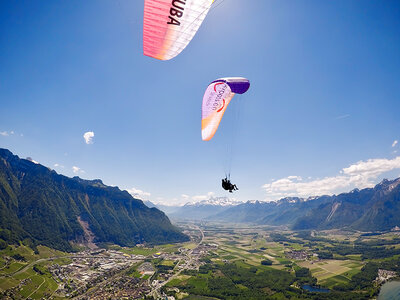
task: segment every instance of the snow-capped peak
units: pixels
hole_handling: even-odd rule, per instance
[[[248,200],[247,203],[250,204],[258,204],[261,202],[258,200]]]
[[[187,206],[203,206],[207,205],[218,206],[234,206],[242,203],[242,202],[226,197],[211,197],[208,199],[193,203],[188,202],[190,203],[184,204]]]

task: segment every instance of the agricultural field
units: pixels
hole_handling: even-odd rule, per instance
[[[218,244],[218,250],[214,253],[218,255],[211,259],[214,261],[235,262],[239,261],[249,266],[256,266],[261,268],[265,268],[265,266],[261,265],[261,261],[267,259],[272,261],[272,265],[270,267],[277,269],[284,269],[286,264],[290,264],[292,262],[287,259],[284,252],[285,252],[286,247],[278,243],[268,241],[268,232],[262,228],[236,228],[234,229],[217,231],[214,227],[212,231],[208,231],[206,226],[205,235],[205,242]],[[302,249],[296,243],[290,248],[295,249]]]
[[[21,244],[17,246],[10,246],[0,251],[2,262],[2,266],[0,270],[0,292],[8,290],[12,292],[13,298],[20,299],[30,298],[35,299],[41,299],[49,297],[57,290],[58,285],[47,270],[47,266],[51,264],[53,259],[57,257],[57,263],[61,264],[70,262],[67,258],[64,258],[66,254],[46,247],[40,246],[34,251],[27,246]]]
[[[198,273],[189,272],[183,273],[186,277],[177,277],[168,283],[168,288],[177,288],[180,292],[173,295],[181,297],[182,293],[196,294],[203,296],[213,296],[224,299],[232,297],[226,294],[232,293],[240,297],[254,297],[255,299],[267,297],[264,293],[272,297],[283,298],[308,293],[301,289],[302,285],[309,285],[328,289],[332,292],[324,298],[354,297],[354,299],[367,299],[372,295],[376,295],[380,287],[374,283],[378,267],[386,262],[390,262],[398,256],[388,256],[385,249],[396,249],[398,245],[399,234],[387,233],[370,235],[357,232],[333,230],[306,232],[296,232],[281,228],[273,228],[265,226],[248,227],[239,225],[217,224],[202,222],[201,227],[205,236],[203,243],[217,246],[206,258],[207,263],[201,267]],[[276,278],[286,278],[287,282],[291,282],[290,288],[284,284],[276,286],[277,290],[284,290],[279,296],[274,289],[266,286],[264,290],[253,290],[254,294],[249,293],[253,285],[260,277],[267,281],[273,269],[281,273],[275,273]],[[316,292],[310,293],[308,297],[318,299]],[[246,281],[248,277],[254,277],[252,283]]]
[[[146,244],[129,248],[110,245],[105,249],[72,253],[65,253],[40,246],[35,251],[25,245],[10,246],[0,251],[0,298],[4,296],[15,299],[58,299],[80,295],[101,295],[107,291],[102,289],[101,277],[106,276],[114,280],[107,280],[114,291],[123,291],[126,286],[121,282],[129,282],[131,291],[135,291],[139,287],[147,297],[173,296],[177,299],[258,299],[273,298],[279,299],[292,298],[319,299],[318,293],[305,291],[302,287],[307,285],[331,290],[323,299],[339,299],[347,297],[358,299],[368,299],[379,291],[379,285],[375,282],[379,268],[399,272],[393,268],[400,265],[400,255],[390,255],[398,248],[399,235],[389,232],[376,234],[336,231],[306,232],[296,232],[280,228],[274,228],[263,226],[250,227],[235,225],[204,223],[200,224],[180,224],[191,236],[191,242],[151,246]],[[53,273],[70,268],[71,273]],[[68,293],[81,289],[78,294],[71,295]],[[87,289],[88,283],[96,287]]]
[[[324,260],[322,261],[303,261],[298,263],[299,266],[304,267],[310,269],[313,277],[317,278],[319,284],[325,287],[331,288],[338,283],[348,283],[351,279],[351,277],[359,272],[364,264],[362,262],[350,260]]]

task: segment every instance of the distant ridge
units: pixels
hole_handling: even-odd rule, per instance
[[[70,178],[58,174],[53,170],[28,160],[22,159],[5,149],[0,149],[0,238],[10,243],[15,243],[23,239],[35,245],[40,244],[57,249],[69,251],[73,249],[70,242],[80,242],[85,241],[85,232],[81,225],[86,222],[95,243],[113,243],[123,246],[132,246],[138,243],[164,243],[184,241],[189,239],[179,229],[171,224],[167,216],[156,208],[149,208],[140,200],[134,198],[126,191],[122,191],[118,188],[104,185],[101,180],[85,180],[78,177]]]
[[[292,225],[298,218],[303,216],[312,209],[327,200],[326,196],[318,198],[318,202],[316,199],[310,200],[294,197],[284,198],[275,202],[265,202],[254,200],[248,201],[230,208],[219,213],[211,216],[207,219],[211,220],[226,222],[235,222],[250,223],[272,225],[280,226],[281,225]]]
[[[222,212],[241,203],[233,200],[227,197],[211,197],[208,199],[193,203],[189,202],[184,205],[185,206],[178,207],[172,212],[168,215],[173,219],[202,220],[214,215]]]
[[[293,226],[294,229],[311,229],[316,228],[320,229],[343,228],[345,227],[358,230],[367,231],[381,231],[390,230],[395,227],[400,225],[400,178],[393,180],[389,180],[385,179],[373,188],[368,188],[360,190],[356,189],[348,193],[343,193],[339,195],[330,197],[328,202],[321,204],[306,215],[298,219]]]
[[[156,204],[155,204],[148,200],[143,200],[143,202],[146,206],[150,208],[157,207]]]
[[[270,202],[250,201],[231,207],[216,214],[210,216],[206,219],[215,221],[236,222],[240,222],[271,225],[285,225],[297,230],[308,229],[323,229],[346,228],[365,231],[381,231],[390,230],[395,227],[400,225],[400,178],[393,180],[389,180],[385,179],[373,188],[368,188],[360,190],[356,189],[348,193],[343,193],[338,195],[313,197],[306,199],[293,197],[285,198],[275,202]]]
[[[307,198],[287,197],[274,202],[266,202],[255,200],[244,202],[233,201],[226,197],[214,197],[194,203],[189,202],[182,206],[168,206],[156,205],[156,207],[167,213],[170,218],[181,220],[199,220],[223,222],[235,222],[277,226],[286,226],[295,230],[312,229],[341,229],[345,228],[353,230],[370,231],[386,231],[400,225],[400,178],[392,180],[385,179],[373,188],[355,189],[350,192],[331,196],[315,196]]]

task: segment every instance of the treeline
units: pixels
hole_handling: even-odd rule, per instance
[[[363,243],[364,244],[358,243],[360,244],[348,245],[344,245],[338,244],[331,246],[327,246],[323,248],[323,251],[319,251],[318,254],[326,253],[328,256],[330,252],[332,254],[337,254],[343,256],[350,255],[361,254],[361,259],[363,260],[388,258],[400,254],[400,249],[393,247],[388,248],[383,246],[373,246]],[[319,258],[327,258],[326,256]]]
[[[274,269],[262,270],[256,267],[245,267],[234,264],[207,264],[200,267],[200,272],[190,271],[185,271],[184,273],[193,277],[186,281],[180,283],[179,288],[191,295],[195,295],[219,298],[220,299],[324,299],[369,299],[369,294],[360,292],[334,291],[327,293],[315,293],[309,292],[300,288],[301,286],[307,284],[315,287],[317,280],[311,276],[310,270],[306,268],[297,268],[294,274],[286,271],[282,271]],[[294,287],[295,283],[299,288]]]
[[[377,263],[372,262],[368,262],[361,270],[362,271],[354,275],[353,275],[349,283],[345,284],[339,284],[334,286],[334,290],[341,291],[345,291],[364,290],[368,289],[371,296],[376,295],[378,291],[374,285],[374,281],[378,274],[379,267]]]
[[[317,285],[317,280],[316,278],[312,276],[311,271],[307,268],[299,268],[295,270],[295,275],[298,287],[299,286],[308,285],[313,286]]]
[[[298,240],[279,233],[271,233],[270,238],[276,242],[283,242],[303,244],[310,247],[314,248],[320,259],[333,259],[335,254],[339,256],[356,255],[361,255],[361,260],[382,259],[392,257],[396,255],[400,255],[400,249],[390,245],[396,245],[400,243],[400,238],[395,238],[391,240],[380,239],[378,240],[364,242],[359,240],[354,242],[346,241],[336,241],[321,237],[312,237],[310,231],[297,232],[295,236],[301,239],[303,239],[310,242],[307,243],[301,240]],[[336,257],[336,259],[340,259],[340,257]]]
[[[293,243],[304,244],[304,241],[296,239],[294,239],[285,235],[278,233],[271,233],[269,236],[272,241],[277,242],[282,242]]]
[[[220,265],[208,264],[200,267],[200,274],[207,274],[207,276],[201,275],[189,280],[186,285],[180,286],[184,291],[192,295],[199,295],[224,299],[266,299],[267,296],[277,292],[285,292],[292,287],[289,286],[295,281],[295,277],[290,273],[273,269],[265,271],[258,272],[257,268],[246,268],[238,266],[235,264],[230,264]],[[246,288],[240,288],[236,285],[240,285]],[[213,274],[221,274],[219,275],[211,275]]]
[[[334,289],[338,291],[343,291],[364,290],[368,292],[371,297],[375,296],[379,293],[379,288],[374,282],[378,275],[378,270],[381,269],[398,272],[396,273],[400,275],[400,257],[396,257],[391,259],[379,262],[369,262],[363,267],[359,273],[353,275],[349,283],[336,285]]]

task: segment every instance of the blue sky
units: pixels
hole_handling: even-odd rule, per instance
[[[29,157],[68,176],[78,175],[88,179],[101,178],[105,183],[127,189],[153,201],[170,204],[203,199],[209,196],[230,196],[220,188],[229,137],[236,126],[232,160],[232,179],[240,189],[233,197],[239,200],[273,200],[282,196],[328,194],[372,185],[385,177],[394,178],[400,175],[400,150],[397,142],[400,138],[400,3],[396,1],[316,1],[218,0],[188,47],[177,57],[170,61],[159,61],[142,55],[142,33],[143,1],[1,1],[0,6],[0,147],[7,148],[21,157]],[[202,142],[200,126],[202,96],[209,82],[226,76],[244,76],[251,80],[251,88],[246,95],[234,98],[212,142]],[[88,145],[83,138],[84,132],[94,132],[92,143]],[[233,127],[235,110],[240,114],[239,122]]]

